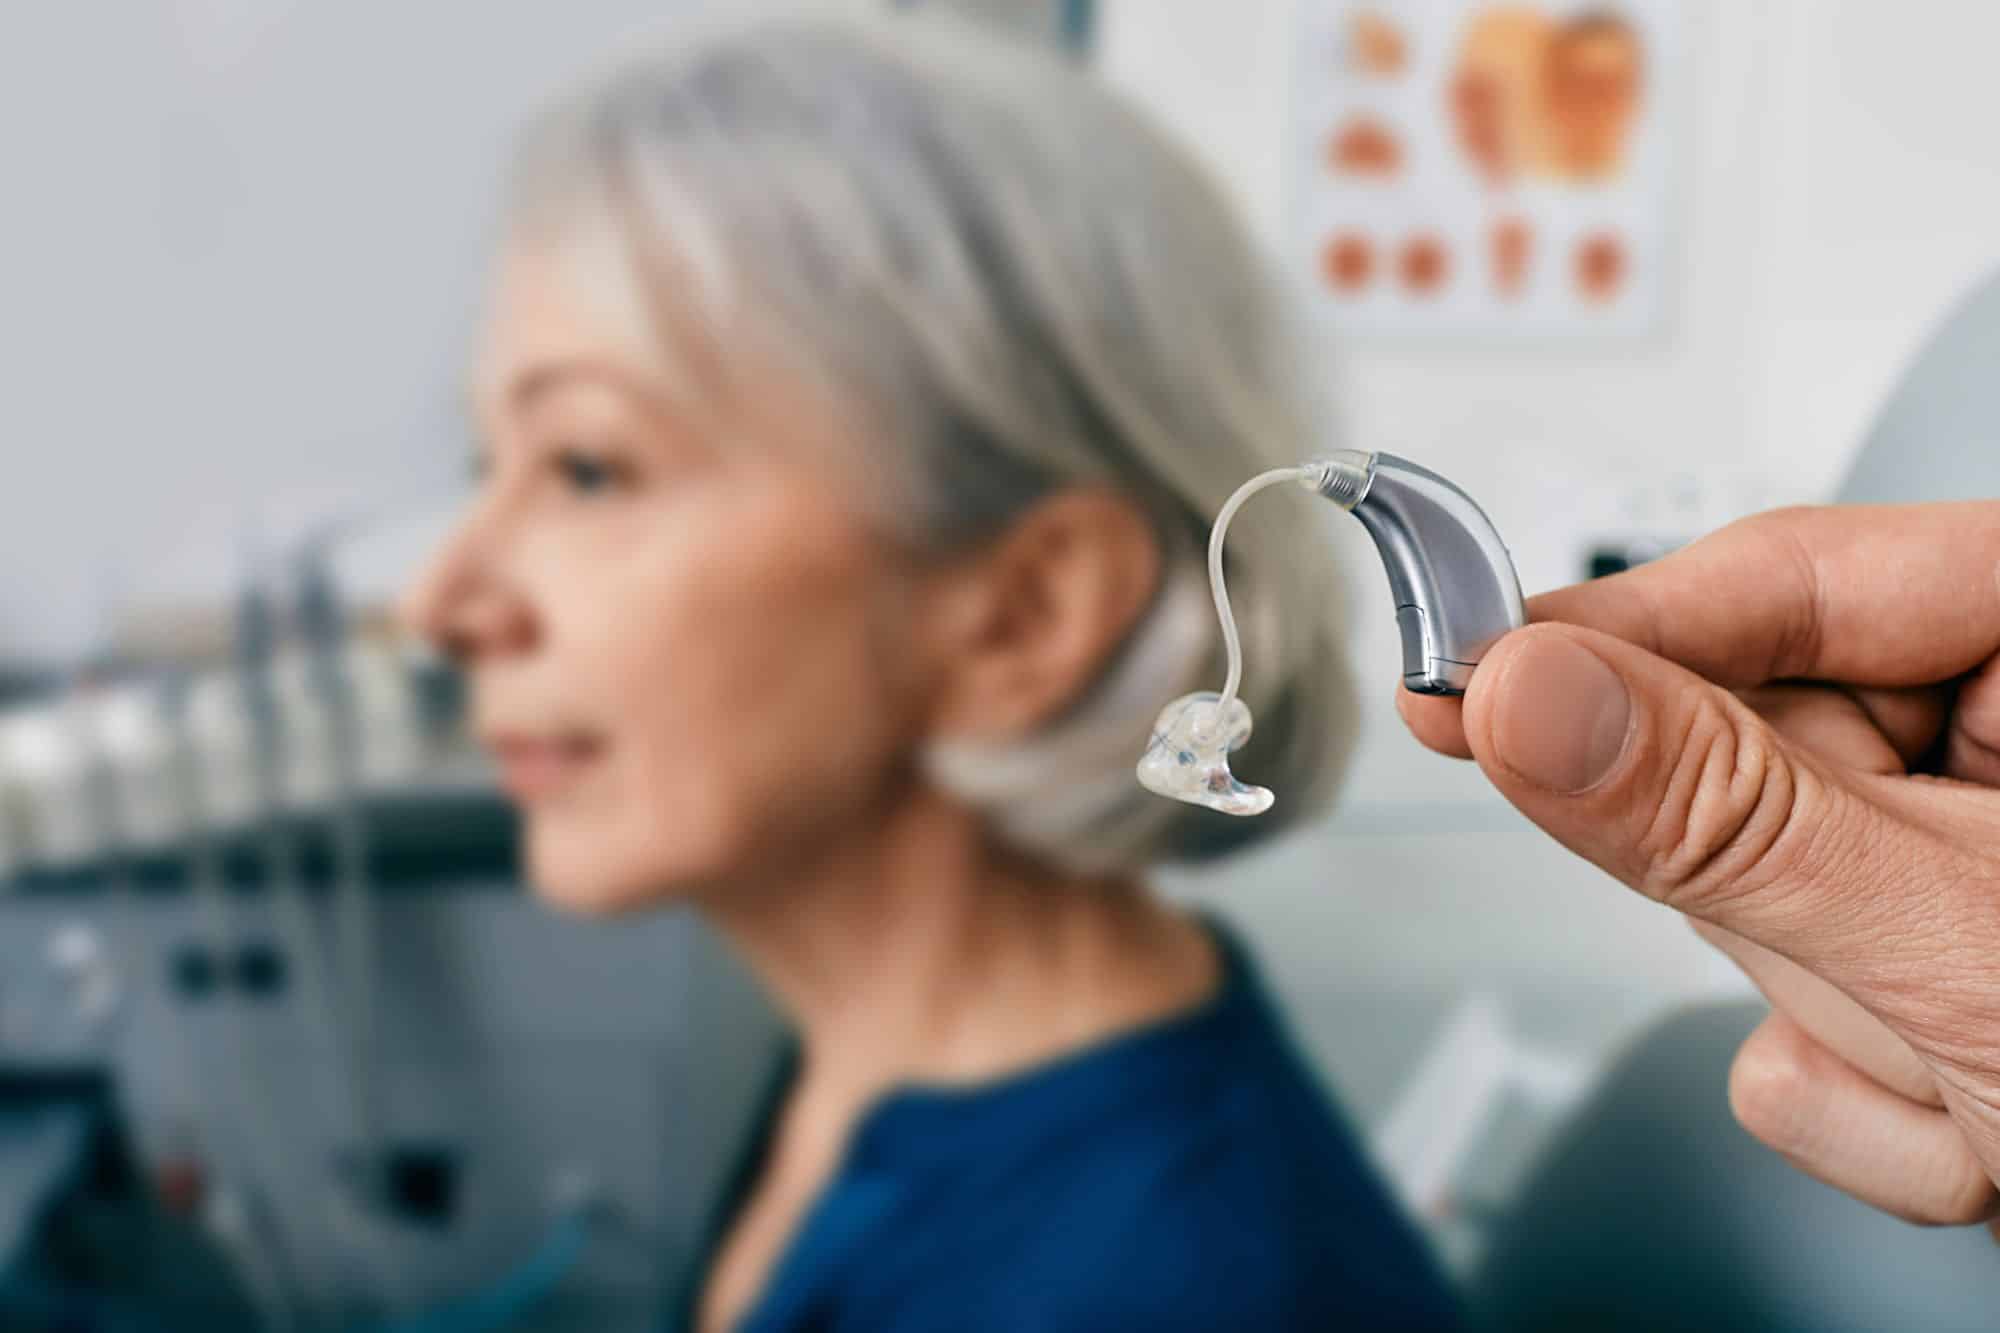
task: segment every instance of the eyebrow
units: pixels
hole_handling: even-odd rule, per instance
[[[549,391],[567,381],[580,379],[599,382],[622,391],[649,408],[656,409],[661,406],[656,397],[631,377],[610,366],[584,359],[566,359],[535,365],[517,375],[504,397],[509,409],[517,413],[524,412]]]
[[[499,395],[500,408],[511,416],[526,412],[542,396],[570,380],[587,380],[607,384],[630,397],[645,411],[664,414],[670,401],[633,377],[612,366],[585,358],[573,357],[536,364],[517,374]],[[461,381],[460,399],[464,419],[475,429],[484,432],[488,427],[486,390],[475,376]]]

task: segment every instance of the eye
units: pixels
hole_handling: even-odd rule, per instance
[[[575,449],[564,449],[558,453],[554,463],[567,485],[578,494],[594,496],[610,492],[628,480],[623,470],[610,460]]]

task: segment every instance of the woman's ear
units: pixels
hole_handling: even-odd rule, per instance
[[[1061,491],[1037,503],[973,559],[949,571],[942,614],[932,618],[938,687],[930,728],[933,736],[970,741],[1000,741],[1024,734],[1077,701],[1097,678],[1152,599],[1160,579],[1161,547],[1146,514],[1128,498],[1104,489],[1084,488]]]

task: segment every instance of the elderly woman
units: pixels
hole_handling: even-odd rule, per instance
[[[1164,906],[1142,884],[1149,867],[1238,849],[1314,809],[1336,780],[1351,711],[1327,560],[1301,507],[1270,500],[1232,541],[1229,577],[1252,667],[1243,692],[1261,724],[1240,768],[1285,793],[1280,815],[1247,822],[1146,794],[1132,774],[1157,709],[1224,670],[1202,566],[1206,518],[1245,476],[1312,451],[1270,282],[1214,188],[1171,143],[1076,70],[947,29],[787,22],[715,34],[622,68],[552,111],[525,140],[474,387],[483,447],[478,497],[410,600],[413,619],[469,672],[477,728],[523,811],[531,880],[558,907],[592,914],[687,902],[719,927],[797,1027],[793,1058],[755,1124],[678,1319],[705,1330],[1436,1327],[1454,1316],[1440,1279],[1290,1044],[1245,952],[1221,927]]]

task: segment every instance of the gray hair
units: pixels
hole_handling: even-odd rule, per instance
[[[595,236],[618,255],[625,300],[644,310],[659,344],[727,365],[750,343],[823,380],[864,414],[880,447],[881,520],[923,549],[945,554],[994,535],[1037,499],[1065,485],[1109,484],[1142,505],[1158,533],[1166,571],[1154,601],[1087,695],[1036,734],[1009,745],[935,744],[925,758],[930,779],[980,810],[1016,848],[1077,872],[1119,873],[1231,851],[1321,808],[1333,794],[1352,739],[1353,711],[1332,556],[1304,498],[1270,496],[1231,531],[1227,571],[1248,667],[1241,694],[1258,720],[1255,737],[1235,758],[1240,772],[1280,793],[1272,815],[1244,821],[1149,794],[1133,772],[1158,711],[1178,694],[1219,685],[1225,666],[1203,565],[1207,521],[1243,479],[1318,452],[1280,291],[1219,192],[1186,153],[1088,75],[1056,58],[933,20],[854,21],[788,18],[709,32],[613,70],[542,116],[522,143],[512,224],[550,236]]]

